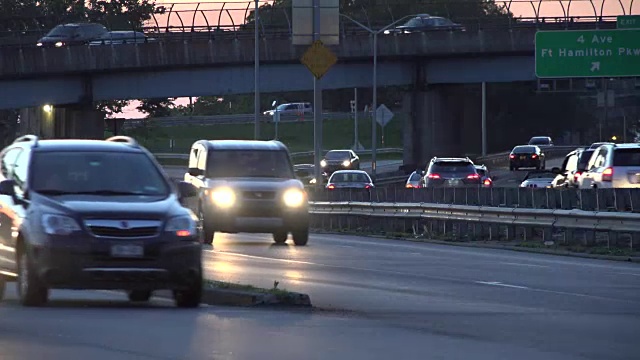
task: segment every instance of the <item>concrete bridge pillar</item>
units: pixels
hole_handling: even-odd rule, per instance
[[[104,138],[104,120],[102,114],[91,107],[75,105],[55,106],[46,105],[41,107],[21,109],[20,114],[20,134],[35,134],[42,138],[67,138],[90,139],[100,139]]]

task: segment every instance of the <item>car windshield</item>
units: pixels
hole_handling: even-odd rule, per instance
[[[536,153],[536,148],[532,146],[517,146],[511,151],[515,154],[531,154]]]
[[[366,174],[358,172],[346,172],[344,173],[334,173],[332,177],[330,182],[335,183],[370,183],[370,179]]]
[[[289,105],[290,104],[282,104],[280,105],[279,105],[275,108],[279,111],[285,110]]]
[[[46,194],[87,194],[94,193],[100,195],[136,195],[165,196],[170,193],[170,186],[160,171],[148,156],[142,153],[116,152],[86,152],[56,151],[54,152],[35,152],[32,161],[30,191]]]
[[[632,148],[630,149],[617,149],[614,151],[613,162],[613,166],[640,166],[640,148]]]
[[[577,170],[581,171],[585,170],[592,155],[595,150],[589,149],[591,150],[586,150],[582,152],[580,156]]]
[[[78,26],[59,25],[55,27],[46,35],[49,37],[70,37],[74,35],[78,30]]]
[[[472,173],[477,173],[474,167],[471,163],[462,161],[449,161],[447,162],[441,162],[435,163],[431,166],[430,171],[432,173],[463,173],[467,174]]]
[[[348,160],[352,157],[349,151],[328,151],[325,157],[328,160]]]
[[[530,145],[548,145],[550,142],[548,138],[544,137],[533,137],[529,142]]]
[[[294,174],[293,169],[287,152],[282,150],[214,150],[209,152],[207,160],[207,172],[206,176],[209,178],[241,178],[245,177],[254,178],[271,178],[294,179]]]
[[[409,181],[416,182],[414,181],[419,181],[421,179],[421,175],[419,173],[415,172],[410,175]]]

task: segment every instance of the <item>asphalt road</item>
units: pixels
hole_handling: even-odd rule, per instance
[[[539,359],[637,359],[640,352],[637,343],[637,335],[640,331],[640,267],[635,264],[495,250],[468,248],[350,236],[313,235],[308,247],[282,246],[272,245],[270,237],[265,235],[234,235],[218,234],[214,246],[206,255],[206,267],[209,278],[271,287],[276,280],[279,288],[309,293],[315,306],[328,309],[346,309],[361,317],[383,322],[390,328],[404,329],[422,335],[426,342],[434,336],[440,336],[466,344],[480,342],[489,347],[482,353],[467,353],[465,357],[509,358],[511,348],[518,353],[510,358],[517,358],[536,353]],[[453,358],[438,349],[429,349],[430,358]]]

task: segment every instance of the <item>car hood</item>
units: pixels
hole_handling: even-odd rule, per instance
[[[220,178],[218,179],[207,179],[206,184],[207,188],[212,188],[222,186],[228,186],[235,190],[242,191],[246,190],[253,191],[276,191],[291,188],[296,188],[303,189],[304,187],[301,181],[296,179],[268,178]]]
[[[177,197],[173,194],[167,197],[157,196],[112,196],[78,195],[46,196],[33,194],[32,201],[40,201],[41,204],[66,214],[72,214],[79,217],[88,218],[117,219],[163,219],[169,216],[188,214],[188,211],[179,204]]]

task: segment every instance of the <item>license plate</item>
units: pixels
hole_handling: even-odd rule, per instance
[[[525,160],[526,158],[526,156],[520,156],[521,161],[522,160]]]
[[[116,257],[142,257],[144,254],[144,250],[143,246],[137,245],[113,245],[111,248],[111,256]]]
[[[454,186],[459,184],[459,180],[455,179],[457,180],[451,180],[447,181],[450,183],[448,184]]]

